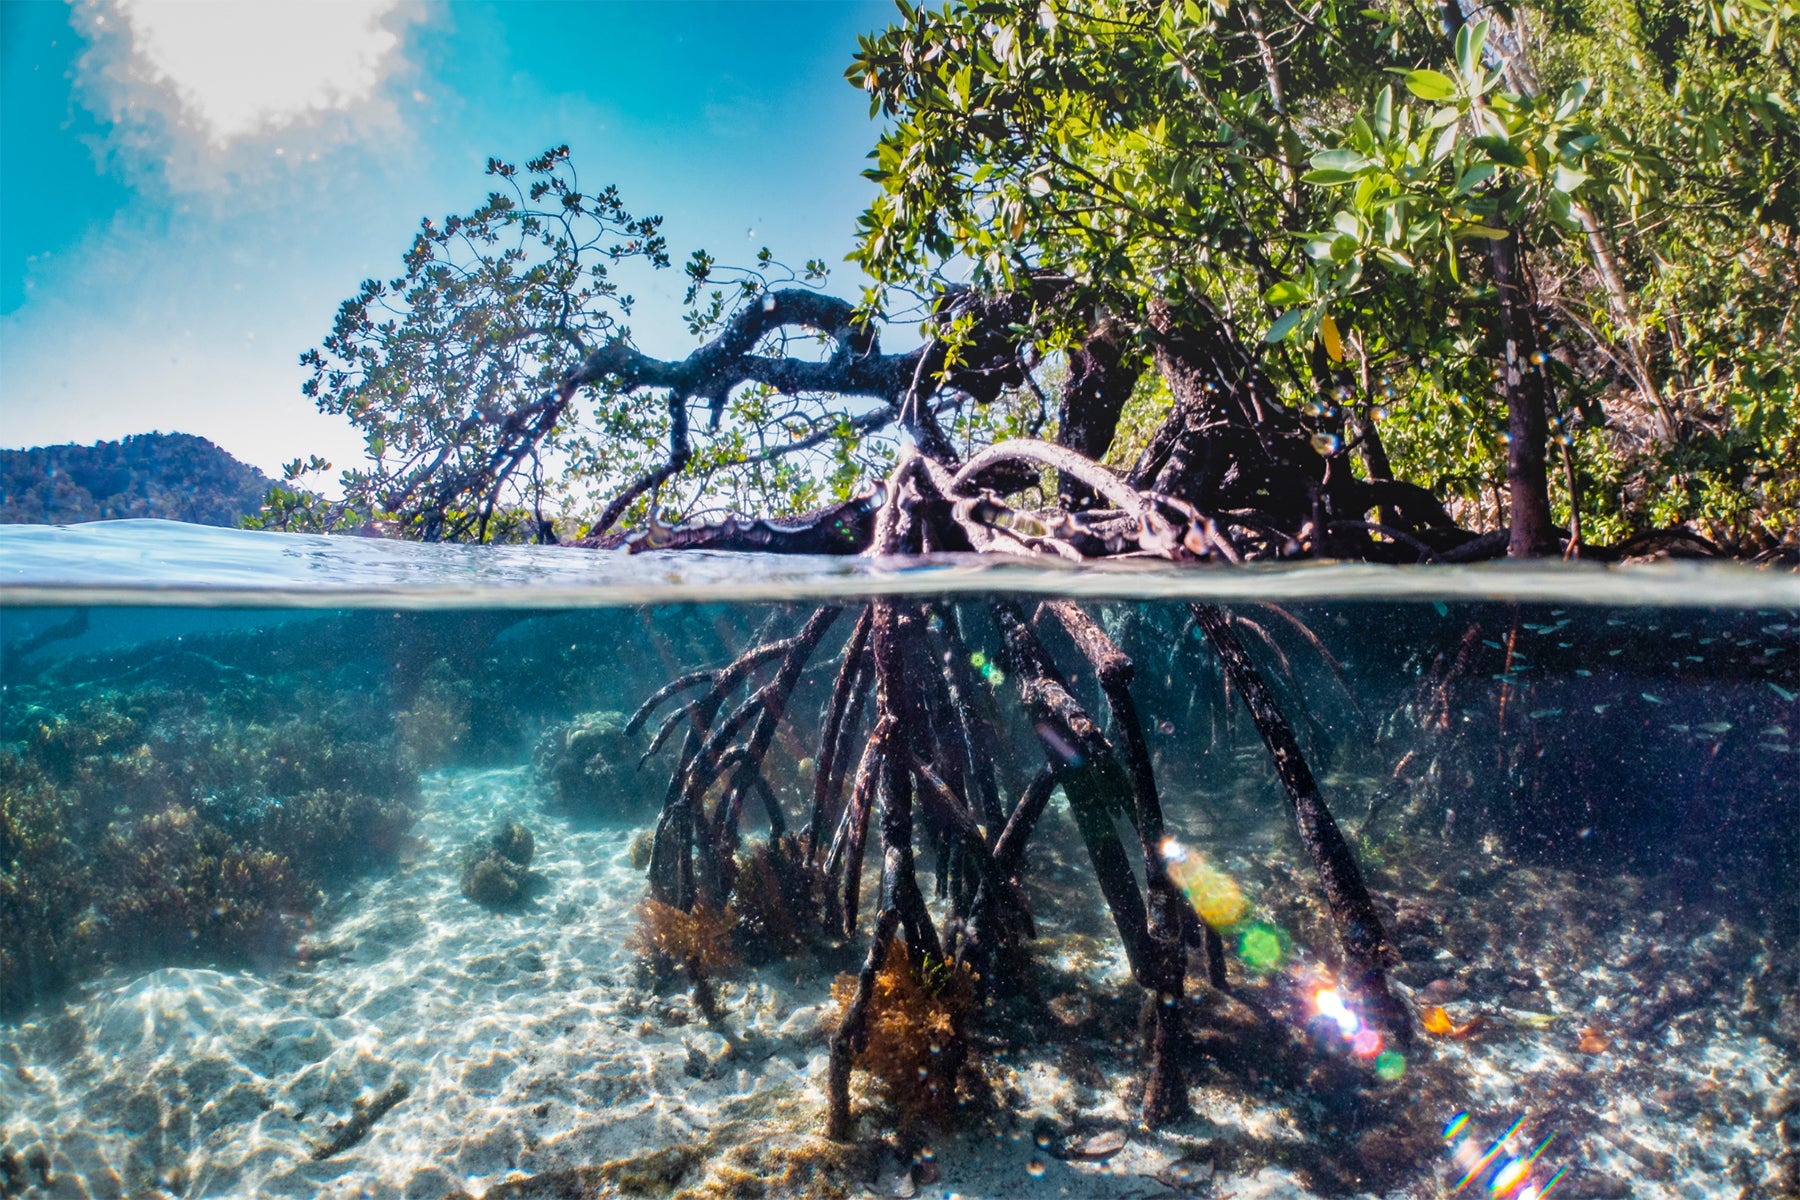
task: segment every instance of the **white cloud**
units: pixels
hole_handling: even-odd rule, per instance
[[[78,21],[93,43],[81,66],[81,83],[91,105],[115,124],[105,151],[121,155],[131,168],[153,165],[178,189],[203,188],[268,171],[276,158],[289,165],[315,160],[321,151],[377,133],[391,137],[400,123],[390,79],[409,71],[401,46],[404,27],[424,14],[414,0],[81,0]]]
[[[118,0],[137,55],[153,80],[171,88],[185,114],[200,125],[211,142],[221,145],[241,136],[280,128],[319,111],[350,108],[371,98],[383,76],[385,62],[399,46],[399,37],[382,23],[396,7],[395,0],[362,4],[338,3],[283,4],[178,0]]]

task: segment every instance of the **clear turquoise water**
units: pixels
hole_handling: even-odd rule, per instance
[[[1800,584],[1793,575],[1725,567],[1380,569],[1337,565],[1205,573],[1152,566],[1089,572],[1016,565],[436,547],[120,522],[63,529],[0,527],[0,963],[0,1186],[7,1194],[346,1195],[550,1194],[585,1169],[586,1186],[667,1194],[1152,1195],[1436,1194],[1471,1138],[1556,1139],[1522,1181],[1570,1195],[1776,1195],[1796,1166],[1800,1035]],[[859,962],[879,886],[870,874],[858,938],[805,937],[782,951],[740,928],[740,964],[720,981],[724,1017],[706,1022],[680,978],[656,977],[629,940],[646,884],[632,844],[654,825],[673,760],[615,732],[619,719],[668,679],[797,630],[821,603],[845,608],[801,676],[763,772],[791,830],[807,823],[820,719],[856,611],[872,595],[953,617],[972,659],[1003,812],[1046,756],[1006,669],[994,604],[1077,598],[1138,664],[1133,687],[1170,830],[1242,898],[1228,929],[1227,993],[1206,989],[1204,961],[1191,963],[1193,1119],[1155,1133],[1135,1125],[1139,999],[1061,795],[1052,800],[1020,878],[1036,921],[1029,970],[992,997],[975,1022],[974,1090],[950,1123],[909,1125],[858,1072],[859,1150],[839,1154],[818,1140],[831,979]],[[1186,616],[1194,600],[1224,604],[1291,724],[1367,876],[1399,957],[1392,977],[1421,1021],[1441,1007],[1448,1022],[1380,1075],[1307,1006],[1340,953],[1266,750]],[[530,828],[537,848],[519,897],[488,908],[463,893],[464,868],[503,819]],[[1089,712],[1107,711],[1082,659],[1052,632],[1043,641]],[[400,1083],[403,1091],[353,1143],[317,1159],[352,1117]],[[936,847],[919,835],[920,878],[940,923]],[[767,835],[760,804],[748,804],[747,847]],[[570,767],[565,751],[585,729],[592,757]],[[1125,1148],[1083,1158],[1110,1131]]]

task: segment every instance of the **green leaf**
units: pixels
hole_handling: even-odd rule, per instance
[[[1449,99],[1457,94],[1457,87],[1454,80],[1440,72],[1429,69],[1419,69],[1408,72],[1404,78],[1405,85],[1416,97],[1431,102],[1437,102]]]
[[[1456,146],[1459,134],[1459,130],[1454,124],[1442,130],[1434,145],[1430,161],[1435,165],[1451,155]]]
[[[1273,324],[1264,336],[1265,343],[1272,344],[1278,343],[1286,339],[1300,323],[1304,315],[1303,310],[1295,309],[1282,314]]]
[[[1393,269],[1402,274],[1412,274],[1415,270],[1415,265],[1407,256],[1398,252],[1382,248],[1377,248],[1376,253],[1378,258]]]
[[[1386,86],[1378,94],[1375,101],[1371,124],[1375,137],[1381,141],[1385,141],[1391,136],[1393,127],[1393,98],[1391,86]]]
[[[1347,171],[1332,169],[1311,171],[1301,177],[1301,181],[1310,185],[1319,186],[1334,186],[1353,182],[1359,177],[1355,174]]]
[[[1584,78],[1576,81],[1567,87],[1562,94],[1556,113],[1557,119],[1567,119],[1580,109],[1591,88],[1591,80]]]
[[[1560,164],[1554,169],[1552,185],[1555,191],[1562,193],[1572,193],[1590,178],[1587,173]]]
[[[1477,187],[1491,178],[1497,173],[1497,169],[1493,164],[1483,163],[1470,168],[1462,174],[1457,185],[1458,194],[1470,194]]]
[[[1484,135],[1473,139],[1473,144],[1481,149],[1497,162],[1510,167],[1521,168],[1527,165],[1527,158],[1522,150],[1503,137],[1491,135]]]
[[[1355,172],[1373,165],[1368,158],[1353,150],[1337,149],[1322,152],[1312,157],[1311,164],[1315,169]]]
[[[1455,44],[1456,59],[1461,73],[1466,80],[1478,80],[1483,47],[1488,30],[1488,22],[1484,20],[1473,24],[1465,24],[1457,33]]]
[[[1308,290],[1296,283],[1289,281],[1282,281],[1270,287],[1264,295],[1264,300],[1273,307],[1286,308],[1304,301],[1308,296]]]
[[[1333,260],[1340,263],[1348,261],[1355,256],[1360,243],[1358,239],[1347,234],[1341,234],[1330,242],[1330,255]]]
[[[1503,240],[1511,235],[1509,230],[1474,223],[1460,226],[1453,231],[1456,236],[1475,237],[1490,240]]]

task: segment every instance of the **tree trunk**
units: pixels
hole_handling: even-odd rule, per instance
[[[1489,241],[1490,264],[1499,295],[1499,318],[1503,347],[1503,383],[1509,411],[1509,433],[1507,471],[1510,505],[1509,558],[1537,557],[1557,551],[1557,538],[1553,527],[1548,488],[1546,448],[1549,388],[1536,331],[1534,297],[1520,253],[1518,231],[1514,230],[1504,239]]]
[[[1204,300],[1195,302],[1200,318],[1191,313],[1178,317],[1159,301],[1149,315],[1156,335],[1154,359],[1174,398],[1173,408],[1140,457],[1129,478],[1130,485],[1180,497],[1205,512],[1254,508],[1293,528],[1311,517],[1314,491],[1325,475],[1323,462],[1296,418],[1280,405],[1256,361],[1215,314],[1207,313]]]
[[[1102,459],[1112,445],[1120,417],[1141,372],[1140,364],[1121,353],[1122,332],[1110,323],[1099,327],[1082,346],[1068,354],[1068,374],[1060,406],[1057,442],[1095,461]],[[1094,491],[1064,473],[1059,475],[1059,494],[1063,505],[1072,511],[1093,507],[1097,499]]]

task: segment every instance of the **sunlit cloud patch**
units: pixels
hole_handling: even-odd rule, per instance
[[[245,156],[303,158],[324,146],[394,126],[396,114],[388,83],[406,67],[402,46],[404,25],[421,14],[411,0],[359,0],[352,2],[217,3],[188,0],[90,0],[78,9],[78,21],[93,43],[82,70],[89,97],[115,124],[115,149],[161,161],[173,176],[201,176],[176,182],[207,182],[216,175],[241,173]]]
[[[115,8],[127,23],[134,48],[155,81],[169,87],[184,112],[215,144],[287,125],[322,110],[347,108],[369,100],[382,78],[385,62],[398,47],[399,37],[382,23],[396,7],[396,0],[376,0],[372,3],[264,4],[197,3],[162,0],[119,0]]]

